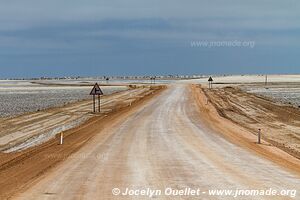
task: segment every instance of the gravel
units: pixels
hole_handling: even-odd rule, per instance
[[[254,87],[255,88],[247,88],[246,91],[270,98],[285,104],[289,104],[298,107],[300,107],[300,87],[269,87],[271,88],[265,87],[258,88]]]
[[[91,87],[81,87],[77,86],[73,87],[71,86],[53,87],[43,86],[31,84],[27,82],[21,82],[16,81],[12,82],[0,82],[0,117],[13,117],[24,113],[36,111],[46,109],[46,108],[62,106],[65,104],[91,98],[89,94]],[[102,87],[104,94],[110,94],[119,91],[126,90],[126,87],[111,87]]]

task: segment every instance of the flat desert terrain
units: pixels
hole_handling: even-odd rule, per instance
[[[0,138],[2,150],[0,157],[0,189],[1,199],[145,199],[153,198],[162,199],[299,199],[300,183],[299,137],[300,121],[300,111],[296,104],[291,104],[257,93],[251,89],[259,86],[265,82],[263,76],[214,77],[213,89],[207,89],[207,79],[177,81],[162,85],[142,85],[127,90],[104,96],[102,101],[103,111],[97,114],[91,113],[92,101],[86,100],[68,104],[62,107],[51,108],[10,118],[3,118],[1,122]],[[276,85],[298,84],[299,76],[275,75],[270,77],[270,84]],[[274,195],[236,195],[236,190],[269,190],[270,188],[276,191]],[[171,189],[175,195],[169,195],[165,193],[147,194],[137,196],[125,194],[127,190],[135,191],[148,190],[166,191],[166,187]],[[197,195],[176,194],[176,191],[189,188],[202,191]],[[66,129],[54,129],[77,121],[84,117],[84,121]],[[257,143],[257,129],[262,128],[262,144]],[[65,136],[63,145],[59,145],[59,134],[62,130]],[[213,190],[225,190],[233,192],[226,194],[214,194]]]

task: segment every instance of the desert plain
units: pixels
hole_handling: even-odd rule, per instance
[[[94,81],[74,82],[62,81],[58,82],[0,81],[0,102],[1,106],[0,131],[0,199],[149,199],[149,195],[137,197],[113,193],[116,188],[122,192],[129,188],[135,190],[149,188],[161,190],[168,188],[178,189],[187,188],[200,188],[204,193],[194,199],[232,199],[234,195],[212,195],[208,191],[218,189],[234,190],[239,189],[255,189],[264,190],[270,188],[280,191],[285,190],[294,192],[269,196],[240,196],[236,199],[296,199],[300,197],[296,193],[300,187],[300,75],[267,75],[267,81],[265,75],[229,75],[225,76],[213,76],[213,88],[208,88],[208,77],[197,79],[165,81],[158,81],[154,84],[148,81],[138,82],[131,81],[100,85],[105,94],[101,98],[101,112],[92,113],[92,98],[88,95]],[[191,196],[169,196],[156,194],[155,199],[191,199]],[[257,143],[259,128],[262,132],[261,144]],[[63,145],[58,144],[62,131],[64,136]]]

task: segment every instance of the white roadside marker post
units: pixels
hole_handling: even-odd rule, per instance
[[[60,135],[60,145],[64,144],[63,143],[63,132],[61,132]]]
[[[258,129],[258,144],[261,144],[261,129]]]

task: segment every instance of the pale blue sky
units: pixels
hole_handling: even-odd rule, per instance
[[[78,75],[86,76],[93,75],[131,75],[171,74],[256,73],[300,73],[300,2],[296,0],[191,0],[154,0],[150,1],[140,0],[113,0],[109,1],[93,0],[53,0],[49,1],[37,0],[14,0],[6,1],[0,0],[0,78]],[[255,48],[243,47],[191,47],[191,41],[255,41]]]

